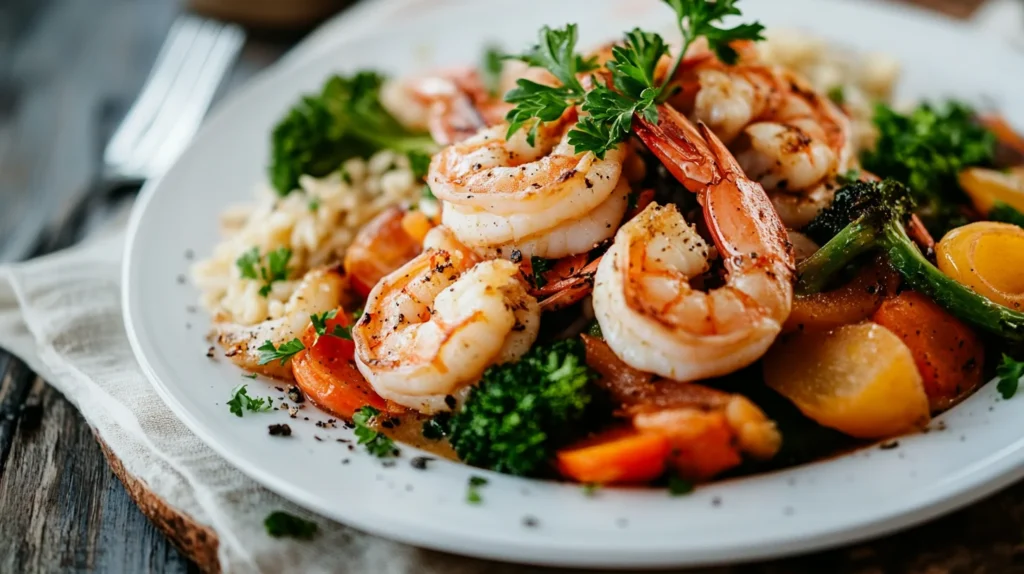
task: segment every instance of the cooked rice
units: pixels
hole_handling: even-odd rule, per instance
[[[192,269],[193,282],[201,289],[201,303],[216,320],[249,325],[282,316],[285,303],[305,273],[315,267],[338,263],[360,227],[389,205],[416,200],[420,192],[406,156],[383,150],[367,160],[353,159],[345,163],[342,169],[323,178],[304,176],[300,179],[300,189],[281,199],[269,188],[261,189],[257,203],[230,207],[221,217],[222,240],[207,259],[197,262]],[[267,298],[260,295],[261,281],[242,278],[235,260],[256,246],[262,256],[274,249],[285,247],[292,249],[288,281],[275,282]],[[314,199],[318,205],[314,211],[310,206]]]

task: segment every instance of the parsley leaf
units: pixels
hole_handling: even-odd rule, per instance
[[[996,374],[998,378],[997,389],[1005,400],[1013,397],[1017,391],[1020,379],[1024,376],[1024,362],[1019,362],[1004,354],[1001,363],[996,369]]]
[[[250,374],[246,374],[240,375],[244,378],[246,378],[254,380],[258,377],[258,373],[248,373]]]
[[[545,272],[549,271],[553,268],[554,264],[553,260],[543,258],[536,256],[531,256],[531,265],[533,272],[534,284],[538,289],[543,287],[547,284],[547,280],[542,276]]]
[[[320,204],[320,200],[314,197],[308,201],[307,207],[309,211],[314,212],[318,211]]]
[[[681,496],[689,494],[695,489],[693,483],[674,474],[669,477],[668,484],[668,489],[671,496]]]
[[[427,175],[432,158],[430,154],[415,150],[407,153],[407,155],[410,165],[410,167],[416,180],[423,180]]]
[[[427,200],[436,201],[437,199],[428,185],[424,185],[421,191],[422,198]]]
[[[252,412],[265,412],[271,410],[272,406],[272,398],[268,397],[266,399],[250,397],[247,393],[247,384],[242,384],[232,390],[232,398],[227,402],[230,412],[241,418],[245,410]]]
[[[397,455],[398,451],[391,439],[382,433],[372,428],[376,420],[381,414],[379,410],[370,406],[364,406],[357,410],[353,415],[352,421],[356,426],[354,433],[358,440],[358,444],[364,445],[368,453],[381,458],[385,458]]]
[[[335,325],[334,329],[332,330],[331,335],[335,337],[348,340],[352,340],[351,327],[339,325]]]
[[[295,516],[282,511],[274,511],[265,518],[264,523],[267,533],[271,536],[276,538],[283,537],[290,537],[307,540],[312,539],[318,531],[317,524]]]
[[[276,360],[280,360],[280,364],[284,365],[291,357],[306,348],[300,339],[296,338],[277,347],[269,340],[265,341],[263,345],[258,348],[259,354],[258,365],[264,365]]]
[[[486,49],[483,57],[480,70],[483,83],[488,92],[493,98],[499,95],[501,75],[503,68],[504,53],[496,47],[491,46]]]
[[[827,91],[827,95],[830,100],[837,105],[842,106],[846,102],[845,87],[840,84],[832,87]]]
[[[337,313],[337,309],[333,309],[320,314],[314,314],[310,316],[311,322],[317,336],[323,336],[326,332],[326,323],[327,321],[336,317]]]
[[[505,101],[517,105],[505,116],[510,125],[506,137],[509,138],[528,123],[532,124],[527,135],[529,145],[534,145],[539,123],[555,121],[570,107],[582,102],[586,93],[576,74],[596,69],[596,60],[585,60],[575,52],[577,41],[577,26],[569,23],[564,29],[542,28],[539,35],[539,43],[526,53],[509,57],[549,71],[561,82],[561,86],[553,87],[537,83],[527,79],[518,79],[517,87],[505,94]]]
[[[683,43],[679,57],[672,69],[673,73],[677,69],[679,62],[692,42],[702,36],[706,38],[710,49],[715,52],[718,58],[726,64],[735,64],[738,58],[737,52],[730,46],[731,42],[739,40],[762,40],[764,27],[759,23],[741,24],[731,28],[721,28],[717,26],[726,16],[741,15],[741,11],[735,7],[736,0],[717,0],[713,2],[706,0],[664,0],[676,13],[678,26],[683,36]]]
[[[480,504],[483,500],[480,494],[479,488],[488,484],[488,479],[474,475],[469,478],[467,492],[467,503],[472,504]]]
[[[237,258],[235,263],[239,270],[241,278],[253,280],[262,280],[264,284],[259,290],[259,294],[264,297],[268,296],[275,282],[287,280],[289,274],[288,269],[288,264],[292,255],[291,249],[284,247],[268,252],[264,260],[260,255],[257,247],[253,247]]]

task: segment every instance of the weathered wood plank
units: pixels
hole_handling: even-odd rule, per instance
[[[22,362],[0,351],[0,479],[4,473],[6,459],[14,439],[17,421],[22,414],[22,406],[26,398],[34,376]]]
[[[184,573],[190,566],[139,511],[108,467],[91,431],[71,404],[40,379],[35,379],[26,402],[26,411],[18,423],[17,436],[9,456],[7,471],[0,480],[0,508],[4,512],[0,523],[0,572],[131,572]]]

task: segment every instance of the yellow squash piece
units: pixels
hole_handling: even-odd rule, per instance
[[[1012,168],[1009,172],[980,168],[969,168],[962,171],[959,176],[960,185],[966,191],[975,207],[982,216],[987,216],[997,202],[1005,203],[1024,214],[1024,166]]]
[[[887,438],[923,427],[930,419],[928,398],[911,352],[898,336],[878,324],[867,322],[840,328],[828,333],[801,333],[785,336],[776,343],[764,359],[764,375],[768,385],[791,401],[808,417],[823,425],[855,437],[867,439]]]
[[[1024,229],[1014,225],[994,222],[976,222],[953,230],[946,234],[936,247],[937,265],[942,272],[996,303],[1018,311],[1024,307]]]

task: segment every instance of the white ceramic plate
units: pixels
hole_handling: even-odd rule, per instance
[[[340,44],[325,58],[271,70],[223,105],[165,178],[148,186],[134,211],[124,268],[125,322],[137,357],[166,403],[198,436],[242,471],[283,496],[324,515],[383,536],[451,552],[519,562],[603,567],[691,565],[771,557],[846,543],[896,530],[959,507],[1024,476],[1024,397],[1002,403],[991,384],[941,418],[947,430],[901,438],[898,450],[868,449],[828,461],[704,487],[691,496],[670,499],[663,491],[608,489],[589,499],[576,486],[508,477],[441,461],[422,472],[409,467],[410,448],[393,468],[333,441],[349,431],[314,428],[315,413],[308,424],[293,424],[297,437],[289,441],[267,437],[267,424],[288,420],[283,412],[235,418],[224,404],[241,373],[226,362],[206,359],[206,318],[185,312],[197,299],[196,290],[175,280],[187,271],[186,250],[208,254],[217,240],[217,214],[229,204],[248,200],[263,175],[270,128],[301,92],[316,89],[328,74],[371,67],[397,73],[476,60],[484,45],[495,39],[511,50],[529,45],[540,26],[579,22],[583,47],[608,39],[633,26],[671,30],[670,13],[657,1],[533,0],[452,2],[409,23],[353,44]],[[905,66],[900,95],[994,101],[1017,126],[1024,126],[1024,58],[951,22],[916,12],[862,1],[788,0],[745,0],[744,11],[768,25],[805,28],[849,46],[896,55]],[[482,506],[465,504],[466,484],[471,474],[488,477]],[[524,517],[535,518],[536,527],[523,526]],[[260,382],[252,382],[255,392],[266,394]]]

